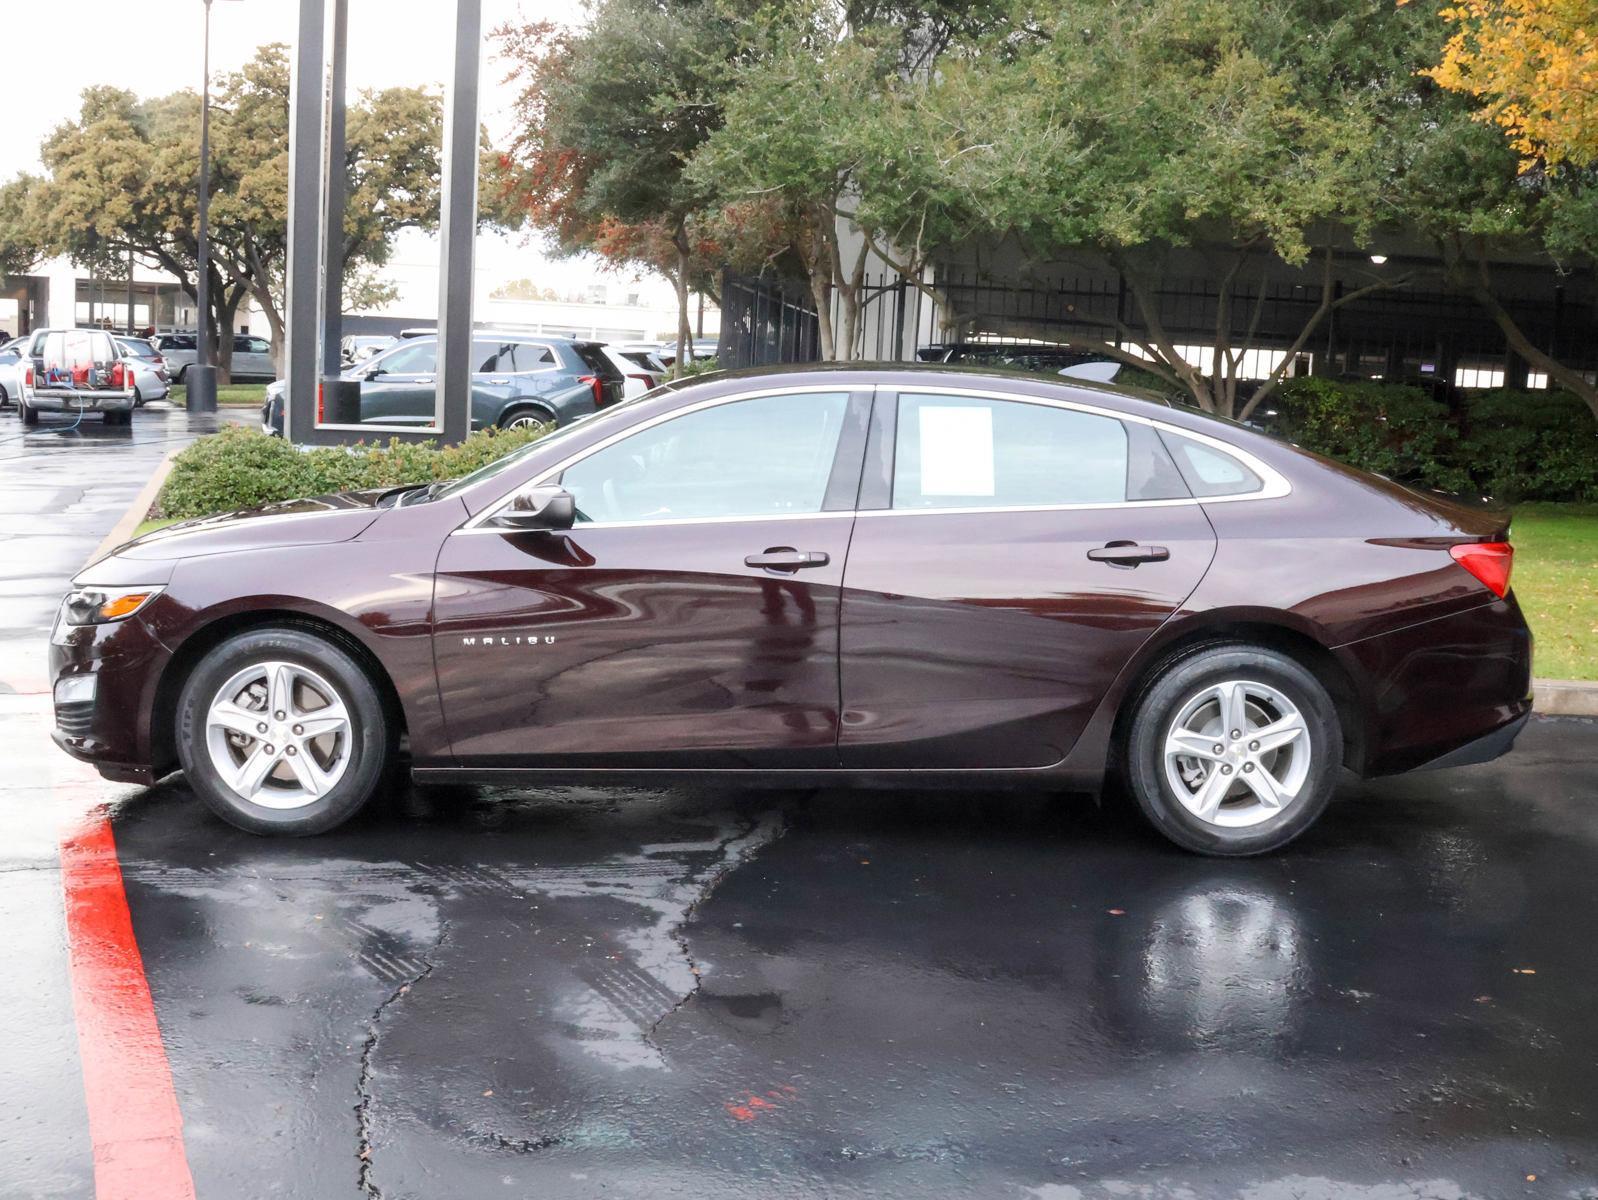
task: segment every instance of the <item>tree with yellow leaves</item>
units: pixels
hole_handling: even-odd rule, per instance
[[[1453,28],[1438,65],[1423,72],[1445,88],[1471,96],[1481,103],[1478,119],[1500,126],[1521,155],[1523,171],[1539,163],[1552,167],[1567,163],[1578,168],[1598,165],[1598,0],[1456,0],[1441,11]]]

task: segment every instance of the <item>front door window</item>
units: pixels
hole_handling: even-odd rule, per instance
[[[767,395],[719,405],[665,421],[599,450],[566,469],[561,484],[576,497],[579,523],[614,523],[699,518],[757,518],[821,512],[848,403],[847,392]]]

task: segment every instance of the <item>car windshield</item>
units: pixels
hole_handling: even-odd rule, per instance
[[[571,424],[519,448],[465,476],[451,482],[433,494],[434,500],[456,495],[515,466],[532,454],[556,442],[566,439],[576,430],[591,431],[597,427],[613,423],[619,414],[625,413],[640,400],[655,396],[660,390],[659,389],[623,400],[601,411],[578,419]]]

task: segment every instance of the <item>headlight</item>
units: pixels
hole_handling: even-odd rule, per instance
[[[69,626],[83,626],[109,623],[122,620],[136,613],[163,590],[159,585],[114,588],[87,588],[75,589],[64,598],[60,612],[60,623]]]

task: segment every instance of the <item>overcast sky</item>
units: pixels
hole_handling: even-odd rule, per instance
[[[201,86],[203,0],[38,0],[28,7],[26,49],[5,55],[0,71],[6,94],[0,150],[0,181],[23,171],[41,172],[37,146],[51,130],[78,113],[80,91],[89,84],[112,84],[148,97]],[[351,95],[361,88],[444,83],[452,44],[454,5],[447,0],[350,0],[348,72]],[[212,7],[212,75],[235,69],[252,57],[259,45],[277,41],[292,44],[298,8],[296,0],[215,0]],[[484,31],[512,19],[576,20],[582,11],[579,0],[483,0]],[[505,69],[484,44],[481,117],[495,136],[503,133],[513,92],[501,82]],[[591,270],[566,262],[555,271],[568,279]],[[541,257],[528,249],[528,268]]]
[[[0,76],[5,82],[4,137],[0,139],[0,179],[41,168],[36,152],[42,137],[78,111],[80,89],[89,84],[112,84],[148,97],[201,86],[202,0],[149,0],[135,5],[122,0],[47,0],[28,7],[28,52],[7,54]],[[451,44],[454,6],[447,0],[350,0],[349,89],[407,84],[443,84]],[[212,9],[212,75],[239,67],[264,43],[292,43],[298,5],[292,0],[215,0]],[[530,19],[574,19],[580,10],[573,0],[483,0],[485,31],[520,14]],[[482,117],[497,133],[512,95],[500,82],[504,69],[484,46]]]

